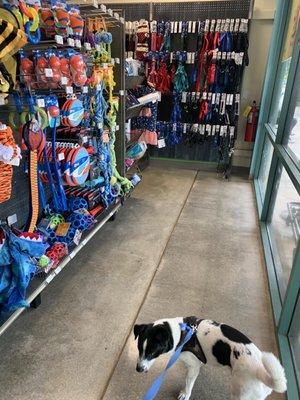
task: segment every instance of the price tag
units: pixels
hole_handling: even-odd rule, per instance
[[[174,33],[177,33],[178,29],[178,21],[175,21],[174,24]]]
[[[98,44],[96,44],[95,49],[96,47],[96,51],[100,51],[101,49],[100,45]]]
[[[81,231],[77,229],[74,236],[73,241],[78,247],[82,234],[82,232]]]
[[[186,103],[187,99],[187,92],[182,92],[182,100],[181,98],[182,103]]]
[[[164,138],[160,139],[159,139],[157,143],[157,147],[159,148],[163,148],[166,147],[165,140]]]
[[[119,131],[120,127],[121,126],[117,125],[116,126],[115,130],[118,131]]]
[[[58,44],[62,45],[64,44],[63,37],[60,35],[55,35],[55,42]]]
[[[36,102],[37,102],[37,106],[42,108],[45,107],[45,100],[42,98],[38,98]]]
[[[187,123],[184,123],[183,126],[183,133],[185,134],[187,131]]]
[[[116,64],[120,64],[120,58],[115,58],[115,62]]]
[[[108,9],[107,12],[110,16],[113,16],[113,10],[112,9]]]
[[[88,141],[88,136],[83,136],[82,141],[82,143],[87,143]]]
[[[48,78],[52,78],[53,76],[53,70],[49,68],[45,68],[44,72],[45,70],[45,76]]]
[[[178,32],[179,33],[183,32],[182,31],[182,21],[179,21]]]
[[[91,50],[91,44],[89,42],[85,42],[84,45],[84,46],[87,51]]]
[[[105,5],[103,4],[100,5],[100,10],[104,13],[106,13],[107,9]]]
[[[98,129],[103,129],[103,122],[98,122],[97,125]]]
[[[62,76],[61,79],[61,84],[63,85],[67,85],[68,83],[68,78],[64,76]]]
[[[65,159],[65,156],[63,152],[59,152],[61,153],[58,153],[58,160],[61,161]]]
[[[120,21],[123,25],[125,22],[125,21],[123,17],[120,17]]]
[[[77,48],[81,48],[82,47],[81,43],[82,42],[78,39],[75,40],[75,45]]]
[[[83,86],[82,90],[84,94],[85,93],[88,93],[88,86]]]
[[[119,14],[115,12],[114,15],[114,16],[118,21],[120,18]]]
[[[73,94],[73,87],[71,86],[67,86],[65,87],[66,91],[66,94]]]
[[[188,33],[191,33],[192,31],[192,21],[188,21]]]
[[[192,33],[195,33],[196,31],[196,23],[198,22],[194,21],[192,23]]]
[[[72,36],[73,34],[73,30],[69,25],[67,28],[67,32],[68,36]]]
[[[14,214],[7,217],[7,222],[9,226],[10,226],[15,223],[17,222],[17,216],[18,215]]]
[[[111,62],[110,62],[113,67],[115,64],[115,59],[113,58],[111,58]]]
[[[67,42],[70,47],[74,47],[75,46],[75,42],[73,38],[69,38],[68,37]]]
[[[98,1],[97,0],[93,0],[93,6],[96,8],[98,8]]]

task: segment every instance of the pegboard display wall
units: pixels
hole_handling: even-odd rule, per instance
[[[124,16],[125,20],[130,21],[144,19],[149,19],[149,18],[151,7],[150,3],[141,3],[135,4],[129,3],[123,2],[125,3],[110,3],[108,4],[110,8],[117,12],[118,12]]]
[[[109,3],[109,7],[115,10],[122,10],[124,16],[127,21],[140,20],[140,19],[153,20],[198,20],[224,18],[249,18],[251,9],[252,0],[213,1],[190,2],[189,1],[168,3],[159,2],[147,3],[113,3]]]
[[[251,0],[233,0],[231,1],[220,1],[188,2],[160,3],[153,3],[153,12],[152,19],[157,20],[199,20],[225,18],[248,18],[251,4]]]

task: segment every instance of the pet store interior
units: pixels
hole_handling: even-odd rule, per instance
[[[267,399],[300,399],[300,60],[299,0],[234,0],[178,1],[24,0],[1,0],[0,17],[0,398],[7,400],[99,400],[176,399],[185,382],[185,367],[180,363],[166,369],[166,363],[176,363],[167,353],[158,359],[148,374],[138,374],[135,369],[139,352],[133,332],[135,324],[148,324],[164,318],[195,316],[227,324],[244,333],[261,350],[274,353],[284,366],[288,390],[282,394],[274,392]],[[229,368],[215,368],[208,365],[202,368],[191,393],[178,396],[179,400],[261,400],[265,397],[232,396]],[[164,371],[164,375],[154,394],[155,379]]]

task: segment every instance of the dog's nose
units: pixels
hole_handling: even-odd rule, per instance
[[[144,371],[144,369],[141,365],[137,364],[136,369],[136,371],[140,373]]]

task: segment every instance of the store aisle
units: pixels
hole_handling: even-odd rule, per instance
[[[0,340],[0,382],[1,398],[13,400],[136,400],[140,398],[160,368],[155,368],[145,376],[135,373],[136,346],[130,334],[135,318],[140,322],[149,322],[161,317],[193,314],[229,323],[241,329],[266,350],[275,351],[275,342],[265,269],[262,255],[251,184],[247,181],[233,178],[229,183],[217,178],[215,173],[208,173],[178,170],[163,170],[150,168],[145,172],[143,182],[119,214],[115,223],[108,224],[52,284],[44,294],[42,306],[35,311],[24,314]],[[205,367],[196,384],[193,399],[218,400],[228,399],[229,382],[224,371]],[[172,399],[182,386],[184,379],[184,367],[178,364],[170,373],[157,399]]]

